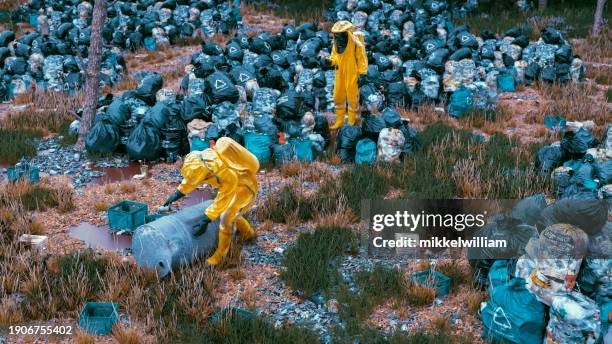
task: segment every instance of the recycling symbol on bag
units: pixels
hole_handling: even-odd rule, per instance
[[[249,76],[244,73],[240,73],[239,78],[239,80],[240,82],[244,82],[249,80]]]
[[[508,330],[512,328],[512,326],[505,312],[501,307],[497,307],[494,312],[493,317],[493,322],[498,325],[505,329],[509,329]]]
[[[386,57],[385,56],[381,56],[379,59],[379,62],[382,63],[386,63],[388,61]]]
[[[231,46],[229,50],[230,53],[234,53],[237,52],[238,49],[236,47],[232,46]]]
[[[428,43],[426,47],[426,50],[429,51],[434,49],[435,47],[436,46],[432,43]]]
[[[460,42],[465,42],[469,40],[471,38],[467,35],[462,35],[460,39],[462,41]]]
[[[272,57],[273,60],[276,61],[280,59],[280,56],[277,54],[273,54]]]
[[[215,79],[215,85],[214,85],[216,90],[222,90],[226,88],[227,88],[227,84],[222,80],[221,79],[217,79],[216,81]]]
[[[268,42],[264,42],[264,46],[265,46],[267,50],[271,50],[271,47],[269,43]]]
[[[288,34],[290,34],[294,31],[290,28],[287,28],[286,33]]]

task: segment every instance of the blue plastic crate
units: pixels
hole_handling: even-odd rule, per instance
[[[113,325],[118,321],[119,317],[118,313],[119,307],[117,303],[105,302],[87,302],[84,308],[79,315],[79,326],[91,334],[98,335],[107,335],[111,333]]]
[[[436,296],[441,297],[446,295],[450,292],[451,282],[450,278],[436,271],[428,270],[421,271],[411,274],[410,281],[418,283],[430,287],[436,288]]]
[[[108,209],[108,220],[110,229],[121,229],[133,231],[138,227],[146,223],[146,218],[148,210],[148,206],[144,203],[136,202],[128,200],[124,200],[114,205]]]
[[[27,164],[21,165],[16,165],[7,169],[7,177],[10,182],[14,182],[18,180],[23,178],[27,178],[30,182],[35,183],[40,181],[39,171],[38,167]]]

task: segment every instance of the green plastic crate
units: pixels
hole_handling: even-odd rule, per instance
[[[27,178],[30,182],[35,183],[40,181],[39,171],[38,167],[27,164],[21,165],[16,165],[7,169],[7,177],[10,182],[15,182],[23,178]]]
[[[118,230],[120,229],[133,231],[138,227],[146,223],[146,219],[148,208],[147,204],[128,200],[124,200],[114,205],[108,209],[108,220],[110,229],[114,230]]]
[[[118,313],[119,307],[117,303],[107,302],[87,302],[84,308],[79,315],[79,326],[91,334],[98,335],[107,335],[111,333],[113,325],[118,321],[119,317]]]
[[[430,287],[436,288],[436,296],[441,297],[447,295],[450,291],[451,283],[450,278],[436,271],[428,270],[421,271],[411,274],[410,280],[417,283]]]

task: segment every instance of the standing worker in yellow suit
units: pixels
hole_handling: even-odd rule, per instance
[[[169,197],[163,205],[167,206],[194,190],[201,184],[206,184],[218,189],[218,193],[214,201],[206,210],[202,218],[194,228],[193,235],[197,237],[205,233],[208,224],[220,217],[219,243],[215,253],[206,261],[211,265],[217,265],[228,253],[232,237],[234,223],[242,241],[255,237],[255,232],[243,215],[255,202],[258,189],[256,174],[259,168],[259,163],[256,157],[245,148],[229,137],[221,137],[213,148],[209,148],[202,151],[194,151],[186,156],[181,171],[183,179],[174,194]]]
[[[359,78],[367,73],[368,68],[368,64],[365,47],[365,42],[362,34],[355,31],[355,26],[348,21],[343,20],[335,23],[331,30],[334,37],[332,50],[330,60],[335,69],[334,96],[336,119],[336,123],[330,128],[337,129],[343,126],[348,102],[348,125],[354,125],[356,121],[357,112],[359,104]]]

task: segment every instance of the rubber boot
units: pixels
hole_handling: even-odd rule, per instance
[[[344,125],[344,115],[337,115],[335,124],[330,127],[331,130],[336,130],[340,128]]]
[[[216,250],[212,256],[207,259],[207,263],[214,266],[219,264],[221,261],[227,254],[229,250],[232,238],[231,233],[219,232],[219,241],[218,246]]]
[[[238,240],[243,241],[248,241],[252,239],[256,236],[256,234],[254,230],[247,220],[241,217],[236,220],[236,228],[239,233],[239,235]]]
[[[348,125],[355,125],[356,123],[356,113],[353,113],[349,112],[348,115]]]

